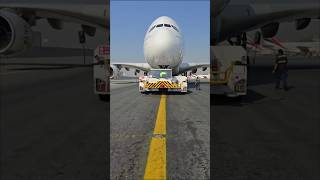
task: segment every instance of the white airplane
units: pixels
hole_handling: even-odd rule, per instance
[[[253,0],[249,1],[237,0],[214,0],[211,4],[211,45],[213,46],[225,40],[227,40],[233,37],[239,37],[243,35],[243,33],[260,28],[263,38],[272,38],[277,34],[279,27],[279,23],[286,22],[296,21],[296,30],[301,30],[307,27],[310,23],[311,19],[320,18],[320,2],[317,0]]]
[[[260,28],[264,38],[271,38],[277,33],[280,22],[296,21],[296,29],[303,29],[309,25],[311,18],[320,18],[320,6],[318,0],[253,0],[249,1],[233,0],[213,0],[211,4],[211,45],[214,45],[229,38],[238,36],[242,33]],[[4,54],[8,55],[20,52],[28,48],[32,43],[32,26],[36,25],[37,21],[42,18],[47,19],[53,29],[63,29],[63,22],[73,22],[81,24],[84,31],[87,35],[94,36],[96,28],[104,28],[106,31],[106,41],[109,41],[109,4],[107,0],[105,3],[97,4],[66,3],[62,4],[53,3],[0,3],[0,54]],[[161,17],[151,24],[146,35],[145,42],[145,59],[147,63],[136,64],[130,63],[118,63],[112,65],[113,74],[117,72],[120,67],[140,69],[147,72],[150,68],[158,68],[160,67],[173,68],[174,73],[180,73],[200,67],[204,67],[209,64],[200,64],[182,63],[183,43],[181,33],[179,28],[173,20],[167,17]],[[159,38],[160,34],[165,37],[165,41],[161,42],[164,38]],[[162,47],[152,47],[160,44]],[[172,37],[174,34],[181,38]],[[170,46],[175,48],[169,50]]]
[[[106,41],[109,41],[109,4],[107,1],[99,4],[88,3],[84,4],[80,3],[54,3],[54,1],[51,3],[10,3],[0,2],[0,55],[13,55],[21,52],[31,47],[33,40],[33,35],[32,26],[36,26],[38,19],[46,19],[52,28],[57,29],[63,29],[64,22],[71,22],[81,24],[84,32],[90,36],[94,36],[97,28],[101,28],[106,30]]]
[[[147,72],[151,69],[172,69],[173,75],[181,74],[190,70],[201,68],[205,69],[211,65],[208,63],[182,63],[183,59],[183,45],[184,47],[183,37],[181,33],[181,30],[177,24],[172,18],[165,16],[161,16],[152,22],[147,31],[144,40],[144,55],[146,63],[112,63],[111,67],[111,71],[112,77],[116,78],[122,67],[123,68],[133,68],[139,71],[140,70]]]
[[[320,40],[304,42],[306,41],[298,42],[281,42],[279,38],[274,37],[272,38],[264,38],[259,41],[259,43],[255,43],[252,39],[248,41],[248,49],[256,54],[267,55],[277,54],[279,49],[282,49],[285,53],[285,54],[294,56],[299,55],[310,57],[313,56],[319,56],[320,54],[320,48],[319,50],[320,44]]]

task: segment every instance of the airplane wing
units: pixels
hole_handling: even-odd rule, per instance
[[[287,54],[296,55],[307,55],[311,53],[313,49],[319,49],[320,42],[303,42],[305,41],[297,42],[281,42],[278,38],[274,37],[272,38],[263,38],[262,40],[262,44],[253,44],[255,45],[250,44],[250,46],[257,47],[259,47],[259,51],[265,51],[264,54],[272,54],[276,53],[278,49],[283,49]],[[266,49],[272,50],[270,51],[266,51]],[[256,49],[257,51],[257,48],[253,48],[251,49]]]
[[[141,70],[147,72],[151,69],[150,65],[147,63],[111,63],[111,68],[117,68],[117,70],[119,70],[123,68],[130,69],[134,69]],[[199,68],[203,68],[205,69],[210,67],[210,63],[182,63],[179,67],[179,74],[191,70]]]
[[[111,63],[111,67],[115,67],[119,69],[119,70],[123,68],[130,69],[136,69],[141,70],[147,72],[151,69],[150,65],[146,63]]]
[[[302,46],[297,46],[296,48],[298,49],[305,54],[309,53],[310,51],[310,47]]]
[[[109,24],[109,4],[105,3],[106,4],[85,4],[75,3],[71,4],[43,3],[0,3],[0,9],[6,9],[13,10],[26,19],[31,20],[44,18],[48,19],[49,22],[52,26],[54,20],[59,20],[69,22],[73,22],[89,26],[95,27],[108,28]],[[57,26],[53,28],[58,28]]]
[[[306,28],[309,24],[311,19],[315,19],[320,17],[320,5],[314,1],[314,3],[306,3],[302,1],[298,3],[294,3],[281,1],[253,1],[250,3],[238,4],[234,4],[238,1],[230,1],[230,3],[225,7],[221,13],[212,19],[211,27],[213,30],[213,35],[211,38],[211,44],[216,44],[225,40],[230,37],[235,36],[240,32],[247,32],[256,29],[260,28],[264,38],[270,38],[276,35],[280,23],[285,22],[289,22],[296,21],[296,29],[299,30]]]
[[[203,68],[203,70],[207,70],[205,69],[210,68],[210,63],[182,63],[179,68],[179,73],[183,73],[194,69]]]

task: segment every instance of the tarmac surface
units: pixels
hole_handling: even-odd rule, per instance
[[[108,165],[108,136],[109,108],[111,109],[110,120],[110,151],[111,179],[141,179],[144,175],[153,132],[160,100],[160,94],[143,95],[138,92],[137,85],[134,81],[111,83],[111,104],[101,101],[93,94],[92,79],[92,67],[53,64],[49,65],[18,65],[20,60],[12,60],[16,65],[0,64],[1,139],[1,179],[107,179]],[[170,94],[166,96],[167,132],[166,136],[167,164],[167,179],[207,179],[211,175],[211,179],[290,179],[307,180],[320,179],[319,171],[320,167],[320,71],[319,64],[307,58],[307,65],[300,63],[306,59],[300,58],[292,61],[298,61],[297,65],[289,69],[289,91],[275,90],[270,64],[256,65],[249,69],[249,94],[240,101],[210,96],[209,85],[201,84],[202,91],[193,90],[185,95]],[[74,57],[66,64],[72,64],[79,59]],[[65,63],[67,58],[57,63]],[[36,63],[43,63],[39,58]],[[51,62],[57,61],[52,57]]]
[[[112,81],[111,83],[110,118],[111,123],[110,146],[110,153],[111,179],[142,179],[145,173],[146,165],[153,130],[154,130],[161,94],[141,94],[138,90],[138,84],[131,80],[124,84],[119,81]],[[191,88],[189,93],[184,95],[174,94],[168,94],[166,102],[166,149],[167,161],[164,165],[166,168],[167,179],[209,179],[210,175],[210,146],[209,142],[210,138],[210,112],[209,83],[203,83],[200,91]]]
[[[211,96],[211,109],[210,113],[211,119],[211,141],[212,147],[211,159],[212,175],[213,179],[267,179],[284,179],[307,180],[315,180],[320,179],[320,108],[320,59],[297,58],[289,57],[289,72],[288,83],[290,88],[287,92],[282,89],[278,90],[274,90],[274,79],[271,73],[272,69],[272,62],[266,63],[269,58],[260,58],[261,61],[249,69],[249,86],[248,95],[241,100],[243,101],[226,99],[221,97]]]
[[[14,65],[1,65],[0,75],[0,82],[1,132],[1,166],[0,179],[7,180],[20,179],[18,180],[52,179],[56,180],[67,179],[107,179],[107,158],[106,154],[108,154],[107,141],[108,130],[107,126],[109,114],[109,103],[105,102],[101,102],[97,96],[93,94],[93,88],[92,67],[82,67],[63,65],[61,64],[74,64],[80,60],[80,65],[82,62],[82,57],[67,57],[57,59],[53,58],[21,59],[14,59],[2,60],[1,63],[17,63]],[[19,65],[19,62],[30,63],[29,65]],[[42,65],[47,62],[50,65]],[[53,63],[61,63],[60,66]],[[41,65],[32,65],[32,63]]]

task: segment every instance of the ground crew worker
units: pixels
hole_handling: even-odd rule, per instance
[[[195,85],[196,90],[200,90],[200,78],[197,76],[196,80]]]
[[[277,54],[275,63],[273,71],[273,74],[275,74],[276,80],[275,88],[278,89],[280,88],[280,83],[282,79],[284,90],[288,90],[287,80],[288,74],[288,70],[287,66],[288,60],[282,49],[279,49]]]

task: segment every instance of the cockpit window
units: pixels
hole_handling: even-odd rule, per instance
[[[154,28],[158,27],[156,28],[161,27],[171,27],[177,31],[178,32],[179,32],[178,28],[176,26],[168,24],[159,24],[154,26],[148,31],[151,32]]]
[[[171,26],[178,32],[179,32],[178,28],[173,25]]]
[[[149,31],[150,32],[157,26],[153,26]]]

